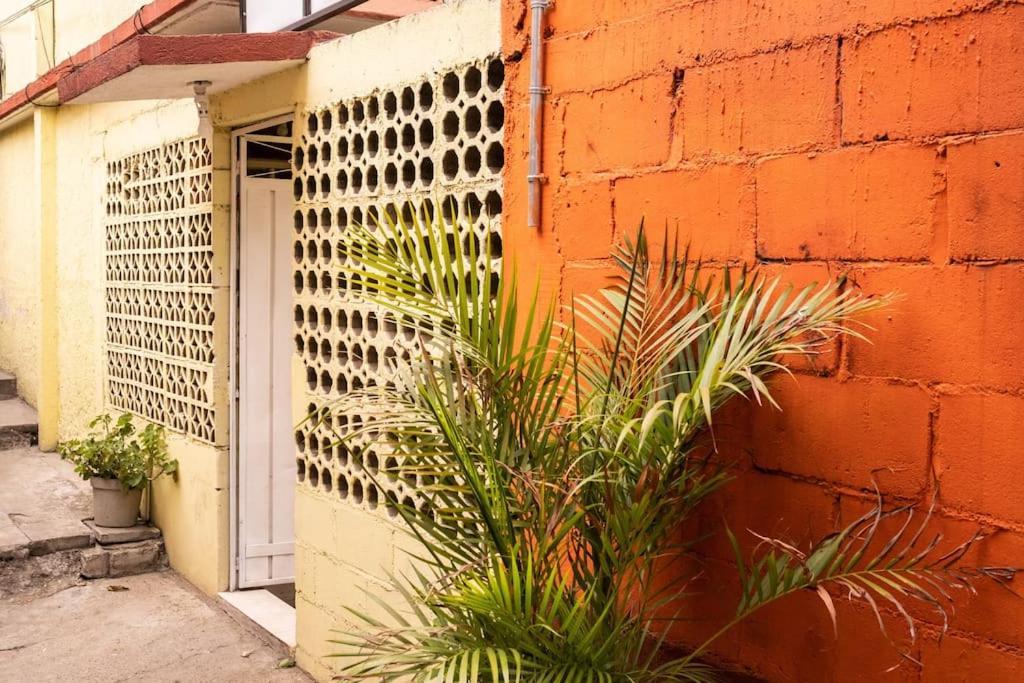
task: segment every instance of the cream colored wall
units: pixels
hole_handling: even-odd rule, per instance
[[[196,135],[198,121],[192,101],[178,101],[66,106],[59,110],[57,156],[57,223],[58,227],[57,282],[59,385],[59,434],[61,439],[80,435],[91,417],[109,408],[105,406],[104,202],[107,162],[166,142]],[[228,452],[226,446],[215,447],[172,432],[169,437],[169,453],[181,462],[177,482],[164,478],[155,486],[154,519],[164,534],[172,567],[209,594],[225,589],[228,583]],[[222,424],[220,441],[226,445],[227,399],[227,300],[229,183],[226,144],[222,136],[215,147],[215,283],[221,286],[215,335],[218,370],[218,411]]]
[[[400,609],[402,601],[388,583],[388,573],[401,573],[410,560],[403,548],[415,548],[407,534],[388,517],[383,505],[373,512],[341,500],[338,495],[301,485],[297,487],[296,516],[297,662],[319,681],[329,681],[345,660],[330,658],[340,647],[329,642],[335,629],[353,631],[352,617],[345,608],[354,608],[389,622],[390,618],[366,593],[372,592]],[[500,4],[493,0],[462,0],[318,46],[311,51],[300,110],[311,111],[349,98],[368,95],[378,90],[405,84],[418,84],[424,76],[497,53],[500,49]],[[302,421],[310,399],[305,393],[305,370],[297,356],[293,361],[294,418]]]
[[[132,16],[139,8],[147,4],[151,0],[55,0],[54,8],[56,29],[56,52],[58,62],[68,57],[97,40],[101,36]]]
[[[38,72],[36,58],[36,38],[37,34],[36,17],[34,13],[29,13],[0,28],[0,45],[3,49],[5,69],[4,86],[4,95],[7,96],[23,88],[37,78]],[[0,20],[11,15],[16,9],[6,9],[0,4]],[[19,7],[25,3],[19,2]]]
[[[89,45],[127,19],[150,0],[55,0],[0,28],[0,44],[4,49],[6,68],[5,93],[9,94],[23,88],[49,69]],[[0,21],[10,16],[31,4],[31,0],[0,0]]]
[[[39,279],[39,264],[40,235],[34,224],[33,199],[36,191],[32,170],[34,155],[34,122],[30,119],[0,133],[0,367],[17,375],[19,392],[31,405],[36,403],[39,384]]]
[[[107,161],[175,139],[194,135],[197,124],[194,108],[187,102],[163,103],[146,102],[72,106],[59,109],[57,167],[58,198],[57,207],[58,237],[58,306],[61,373],[59,435],[64,438],[80,433],[88,422],[103,407],[105,362],[104,291],[105,272],[104,253],[105,238],[104,205]]]
[[[107,161],[197,132],[197,122],[193,103],[183,101],[67,106],[56,115],[56,271],[57,333],[55,341],[60,382],[58,431],[61,439],[80,434],[89,418],[104,409],[104,245],[103,200]],[[314,109],[348,97],[368,94],[382,86],[418,81],[423,75],[495,53],[500,48],[498,0],[462,0],[314,48],[307,65],[215,97],[212,109],[217,129],[214,147],[218,278],[226,285],[228,255],[229,129],[291,111]],[[329,679],[338,660],[329,660],[331,629],[348,625],[343,615],[346,606],[373,610],[362,589],[387,593],[386,572],[402,568],[404,537],[385,516],[345,505],[336,497],[299,486],[296,505],[297,614],[300,664],[321,680]],[[210,594],[227,586],[229,575],[229,451],[172,434],[169,448],[182,464],[178,481],[163,480],[157,485],[153,516],[164,532],[173,567]],[[0,361],[18,364],[19,352],[31,361],[39,335],[28,330],[38,299],[32,295],[39,262],[18,257],[27,250],[38,250],[38,237],[26,225],[23,197],[31,191],[32,125],[0,132],[0,254],[0,304],[25,310],[26,322],[0,330]],[[226,288],[218,302],[217,362],[222,422],[227,419],[227,339]],[[94,29],[82,27],[79,38],[58,32],[58,53],[75,49]],[[95,27],[123,9],[128,15],[139,3],[114,2],[91,21]],[[302,380],[296,382],[296,420],[303,418]],[[32,372],[25,370],[26,389],[31,392]],[[58,22],[68,19],[58,4]]]

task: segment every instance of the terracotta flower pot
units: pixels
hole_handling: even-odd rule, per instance
[[[94,521],[98,526],[111,527],[130,527],[136,524],[138,517],[142,493],[142,489],[136,489],[125,492],[117,479],[91,478],[93,490]]]

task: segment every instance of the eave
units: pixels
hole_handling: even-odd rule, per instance
[[[338,37],[329,32],[311,31],[260,34],[178,35],[138,35],[59,78],[57,85],[58,100],[62,105],[134,100],[183,98],[192,96],[191,82],[211,81],[208,93],[216,93],[301,64],[314,44]]]

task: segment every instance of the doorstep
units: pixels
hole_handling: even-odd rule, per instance
[[[263,588],[219,593],[219,597],[230,607],[230,611],[253,623],[279,643],[292,652],[296,646],[296,615],[295,608]]]

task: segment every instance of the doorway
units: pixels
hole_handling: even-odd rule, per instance
[[[232,369],[232,384],[235,388],[232,433],[232,499],[233,569],[230,593],[224,594],[225,599],[283,640],[294,640],[294,509],[296,472],[291,397],[291,307],[292,285],[291,241],[292,191],[291,184],[292,122],[290,118],[276,119],[232,132],[234,193],[233,197],[234,317],[232,327],[237,333]],[[290,638],[274,633],[281,627]],[[262,616],[249,614],[251,608]]]

